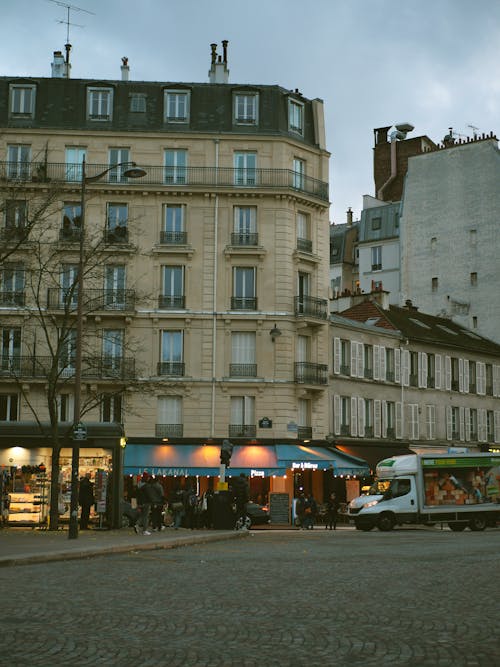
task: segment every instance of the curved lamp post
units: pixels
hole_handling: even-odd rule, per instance
[[[81,384],[82,362],[83,328],[83,281],[84,259],[85,213],[85,205],[86,185],[99,180],[109,172],[119,167],[127,167],[121,174],[129,178],[142,178],[147,172],[137,167],[136,162],[123,162],[115,164],[96,175],[86,176],[86,162],[83,158],[81,177],[81,197],[79,254],[78,272],[75,285],[77,292],[75,364],[74,416],[71,479],[71,489],[70,512],[68,539],[74,539],[78,537],[78,507],[79,473],[79,456],[80,452],[79,441],[86,439],[86,430],[80,423],[81,413],[81,397],[82,389]]]

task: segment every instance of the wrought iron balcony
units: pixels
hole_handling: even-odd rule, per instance
[[[156,437],[183,437],[183,424],[155,424],[155,433]]]
[[[348,376],[350,375],[350,367],[349,365],[341,364],[340,367],[340,374]]]
[[[257,377],[257,364],[243,364],[237,363],[235,364],[230,364],[229,371],[230,369],[230,377]]]
[[[14,356],[7,358],[3,358],[0,362],[0,377],[29,378],[47,378],[56,360],[58,363],[58,373],[61,378],[72,378],[75,374],[75,361],[74,357],[61,358],[57,360],[48,356]],[[135,362],[134,358],[114,357],[83,357],[82,362],[82,379],[113,379],[122,380],[135,378]]]
[[[328,381],[328,366],[324,364],[320,364],[307,362],[295,362],[295,372],[294,374],[295,382],[316,385],[326,385]]]
[[[158,305],[159,309],[185,309],[185,296],[181,295],[159,295]]]
[[[298,426],[297,431],[297,438],[300,439],[312,439],[312,427],[310,426]]]
[[[297,173],[289,169],[260,168],[249,169],[218,167],[169,167],[140,165],[146,172],[145,176],[136,180],[123,177],[117,183],[116,172],[112,171],[101,181],[111,183],[118,187],[122,186],[127,187],[160,186],[191,189],[195,187],[248,189],[253,188],[298,191],[327,202],[329,197],[328,183],[302,174],[297,179]],[[0,180],[19,182],[31,181],[38,182],[74,183],[81,184],[81,163],[26,163],[2,161],[0,165]],[[110,168],[109,164],[86,164],[86,177],[91,178]]]
[[[80,228],[74,227],[64,227],[59,230],[59,239],[61,242],[74,243],[79,242],[81,234]]]
[[[0,293],[0,306],[9,307],[21,307],[25,305],[25,295],[24,291],[14,291],[2,290]]]
[[[257,297],[231,297],[231,310],[257,310]]]
[[[236,246],[258,246],[258,233],[240,233],[236,232],[231,234],[231,245]]]
[[[116,227],[110,229],[105,230],[104,239],[106,243],[111,244],[129,244],[129,235],[127,227]]]
[[[135,307],[135,290],[123,289],[112,290],[84,289],[83,296],[83,309],[85,314],[98,311],[133,311]],[[76,311],[77,303],[77,290],[61,288],[49,288],[48,293],[48,308],[54,310],[63,310]]]
[[[228,428],[228,435],[230,438],[247,437],[256,437],[256,426],[254,425],[242,424],[230,424]]]
[[[187,245],[187,232],[183,231],[173,232],[175,231],[160,231],[160,243],[167,245]]]
[[[2,242],[9,243],[15,243],[27,239],[29,235],[29,228],[25,226],[17,224],[19,225],[7,225],[0,230],[0,238]]]
[[[350,425],[348,424],[341,424],[340,429],[340,435],[345,436],[350,436]]]
[[[185,363],[183,362],[162,361],[157,363],[157,376],[175,376],[180,377],[184,376],[185,372]]]
[[[295,316],[300,317],[310,317],[318,319],[327,319],[328,313],[328,304],[327,300],[304,295],[295,297]]]
[[[395,438],[395,428],[391,427],[387,427],[386,432],[386,437],[389,438]]]
[[[297,238],[297,249],[300,251],[308,253],[312,253],[312,241],[307,239],[301,238]]]

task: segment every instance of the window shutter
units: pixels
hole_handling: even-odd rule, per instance
[[[334,337],[333,355],[334,357],[333,370],[335,374],[340,374],[340,366],[341,346],[341,342],[339,337]]]
[[[478,409],[477,413],[478,417],[478,440],[481,442],[486,442],[487,438],[486,427],[487,422],[486,421],[486,409]]]
[[[333,400],[333,413],[334,435],[340,435],[341,413],[341,408],[340,395],[334,395]]]
[[[426,405],[426,412],[427,440],[431,440],[435,439],[435,405]]]
[[[382,402],[379,400],[374,400],[374,437],[379,438],[381,437],[381,425],[382,427],[381,420],[382,422],[381,415],[381,406]]]
[[[498,410],[494,412],[494,439],[495,443],[499,443],[500,441],[500,411]]]
[[[358,423],[357,416],[357,397],[351,397],[351,436],[357,436],[357,427]]]
[[[447,440],[451,440],[452,438],[452,432],[453,427],[452,416],[452,407],[450,406],[446,406],[446,434]]]
[[[402,383],[405,387],[409,386],[410,362],[410,354],[408,350],[402,350]]]
[[[386,438],[387,436],[387,401],[383,400],[381,402],[381,437]]]
[[[350,368],[350,373],[351,377],[357,377],[357,349],[358,343],[355,341],[351,341],[350,350],[351,361]]]
[[[477,378],[477,395],[485,395],[486,391],[486,368],[485,363],[481,362],[477,362],[476,366]]]
[[[464,441],[465,439],[465,411],[463,406],[462,405],[459,409],[459,413],[460,431],[459,436],[460,434],[460,441]]]
[[[435,389],[442,389],[442,356],[436,353],[435,358]]]
[[[403,436],[403,406],[401,402],[397,402],[395,408],[395,434],[397,439],[401,439]]]
[[[419,388],[427,388],[427,355],[424,351],[418,354],[419,374]]]
[[[451,390],[451,357],[449,356],[445,356],[445,389],[447,390]]]
[[[362,343],[358,343],[357,346],[357,369],[358,373],[357,377],[363,378],[364,376],[364,344]]]
[[[358,437],[365,437],[365,403],[364,399],[359,397],[357,400],[358,418]]]
[[[401,381],[401,352],[400,348],[395,348],[394,351],[394,367],[395,379],[395,383],[399,384]]]
[[[465,440],[469,442],[471,437],[470,418],[470,408],[465,406],[464,411]]]
[[[380,380],[380,346],[374,344],[373,351],[373,380]]]
[[[380,378],[378,378],[382,381],[386,381],[386,350],[385,346],[380,346],[380,354],[379,352],[380,360]]]
[[[499,369],[500,367],[497,365],[493,365],[492,369],[493,379],[493,395],[494,397],[498,397],[499,391],[498,383],[499,379]]]
[[[469,367],[469,360],[464,358],[463,363],[463,392],[465,393],[469,393],[469,384],[470,380]]]
[[[464,360],[461,358],[458,359],[459,379],[459,392],[463,393],[464,391]]]

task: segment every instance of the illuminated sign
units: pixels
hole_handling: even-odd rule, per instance
[[[265,473],[263,470],[259,470],[251,469],[251,471],[250,475],[252,478],[257,477],[263,478],[265,477]]]
[[[316,470],[318,469],[318,465],[317,463],[307,462],[293,462],[291,467],[293,468],[291,469],[300,469],[304,470],[307,469]]]

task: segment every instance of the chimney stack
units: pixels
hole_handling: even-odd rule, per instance
[[[349,207],[347,211],[347,224],[350,226],[352,226],[353,220],[353,212],[351,207]]]
[[[211,67],[209,71],[209,83],[224,84],[229,82],[229,71],[227,65],[227,50],[228,40],[222,40],[223,50],[223,56],[217,55],[216,48],[217,50],[217,44],[213,43],[211,45]]]
[[[69,78],[69,72],[70,64],[65,62],[65,59],[61,51],[54,51],[53,55],[54,59],[51,64],[52,74],[52,78]]]
[[[121,69],[122,81],[128,81],[129,79],[129,73],[130,69],[128,65],[128,58],[126,57],[122,57],[122,64]]]

